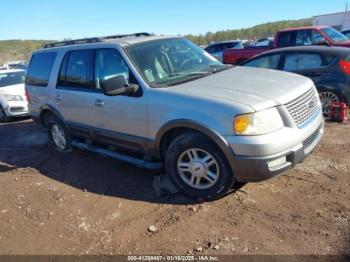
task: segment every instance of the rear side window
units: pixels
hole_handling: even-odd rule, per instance
[[[289,53],[291,54],[286,54],[285,59],[284,71],[297,71],[302,70],[315,69],[324,66],[324,63],[320,54],[312,53]]]
[[[44,53],[34,54],[31,59],[27,73],[26,80],[26,84],[29,85],[36,86],[47,87],[49,80],[51,71],[56,57],[56,53],[52,52],[50,53]]]
[[[265,68],[272,69],[277,69],[281,55],[279,54],[272,54],[274,55],[269,55],[262,57],[254,59],[244,64],[244,66],[253,67]]]
[[[286,47],[295,45],[296,37],[296,32],[294,31],[290,32],[283,32],[279,34],[278,39],[278,46],[281,47]]]
[[[79,50],[77,51],[72,51],[66,54],[61,66],[58,81],[58,86],[64,87],[83,88],[91,88],[91,66],[92,50]]]

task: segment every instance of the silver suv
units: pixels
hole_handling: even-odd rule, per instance
[[[50,44],[32,55],[26,78],[26,89],[30,102],[29,106],[32,117],[47,128],[50,140],[56,149],[63,152],[70,151],[73,147],[88,150],[151,169],[165,169],[178,189],[191,196],[209,198],[221,196],[230,190],[236,181],[247,182],[260,181],[284,172],[303,160],[320,141],[324,128],[324,124],[320,102],[314,84],[310,79],[293,74],[263,69],[225,66],[199,47],[183,37],[152,36],[144,33],[139,34],[85,39]]]

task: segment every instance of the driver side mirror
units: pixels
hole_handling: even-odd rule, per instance
[[[101,81],[101,86],[103,91],[105,95],[109,96],[113,96],[125,94],[132,94],[136,92],[140,86],[136,85],[129,85],[124,75],[119,75]]]

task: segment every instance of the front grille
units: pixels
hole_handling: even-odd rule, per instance
[[[10,107],[10,111],[13,113],[17,113],[25,111],[25,108],[23,107]]]
[[[306,148],[310,146],[315,140],[318,136],[320,132],[320,128],[319,127],[316,131],[305,140],[304,139],[303,144],[304,148]]]
[[[318,110],[319,104],[318,96],[314,88],[310,88],[307,92],[293,100],[285,104],[286,108],[292,117],[298,127],[300,127],[304,125],[315,113]]]

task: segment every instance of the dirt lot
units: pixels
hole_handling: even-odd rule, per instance
[[[192,204],[190,200],[180,195],[160,197],[155,194],[152,184],[156,174],[110,159],[101,157],[91,153],[76,150],[67,154],[58,153],[48,146],[45,133],[29,120],[0,124],[0,254],[214,254],[350,254],[350,125],[328,124],[322,142],[314,153],[302,164],[282,176],[261,183],[244,185],[235,192],[222,199],[210,203]],[[156,225],[157,231],[153,233],[146,231],[150,225]]]

